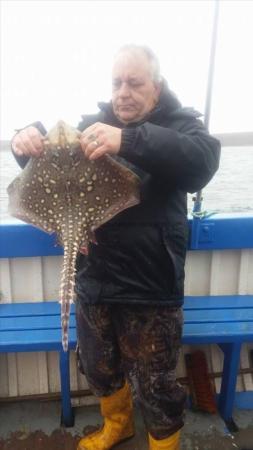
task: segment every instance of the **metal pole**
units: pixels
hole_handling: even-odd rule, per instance
[[[216,51],[217,43],[218,19],[219,15],[219,0],[215,0],[214,17],[213,23],[212,38],[210,55],[209,64],[208,79],[206,97],[205,105],[204,124],[208,130],[209,128],[210,114],[212,97],[213,83],[214,76],[215,60]],[[194,201],[193,213],[198,213],[201,211],[202,201],[202,190],[197,192]]]

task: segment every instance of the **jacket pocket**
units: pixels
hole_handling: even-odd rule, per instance
[[[185,267],[185,263],[187,244],[187,230],[181,224],[170,227],[162,226],[162,237],[164,245],[172,264],[174,271],[174,275],[173,294],[182,296],[184,292]]]
[[[160,225],[152,224],[133,224],[126,226],[118,226],[104,232],[103,236],[99,236],[99,241],[103,248],[106,276],[106,284],[103,291],[104,295],[109,296],[114,295],[128,297],[132,296],[136,298],[164,299],[174,295],[172,291],[175,281],[174,265],[171,257],[165,247],[161,233]]]

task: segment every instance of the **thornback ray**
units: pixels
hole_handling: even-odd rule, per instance
[[[9,211],[11,215],[35,226],[50,234],[55,232],[59,242],[64,247],[64,252],[59,299],[61,306],[62,343],[65,352],[68,348],[68,336],[70,305],[74,300],[75,268],[77,254],[81,247],[87,247],[90,240],[94,239],[94,231],[122,211],[140,202],[139,191],[140,180],[138,176],[108,155],[93,161],[86,158],[80,146],[80,131],[68,125],[61,120],[48,133],[44,139],[44,149],[40,157],[31,157],[21,174],[17,176],[7,188],[9,199]]]

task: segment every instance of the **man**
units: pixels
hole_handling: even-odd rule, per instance
[[[204,187],[218,168],[220,143],[208,134],[199,118],[200,114],[191,109],[182,107],[160,75],[158,60],[149,48],[132,45],[122,48],[116,56],[113,67],[112,102],[108,104],[100,103],[100,113],[92,116],[84,116],[80,124],[82,149],[89,160],[96,159],[108,153],[136,172],[141,177],[141,203],[120,213],[96,231],[96,243],[90,243],[88,255],[79,254],[77,265],[76,288],[77,298],[76,307],[78,343],[77,352],[80,370],[85,374],[91,389],[100,399],[104,424],[102,429],[82,439],[77,450],[108,450],[117,443],[134,435],[131,389],[141,410],[149,435],[150,449],[179,449],[180,430],[183,425],[183,412],[185,401],[185,392],[176,381],[175,373],[181,341],[183,319],[182,314],[185,257],[187,242],[187,192],[194,192]],[[46,132],[39,122],[19,132],[13,139],[13,151],[21,165],[25,164],[30,155],[39,155],[43,150],[42,134]]]

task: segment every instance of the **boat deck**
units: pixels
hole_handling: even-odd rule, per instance
[[[76,408],[75,427],[67,429],[59,427],[60,405],[59,401],[26,401],[15,403],[1,403],[0,410],[0,450],[76,450],[77,443],[82,435],[91,431],[101,423],[98,406],[84,406]],[[235,410],[234,418],[240,429],[236,434],[229,433],[219,416],[193,412],[187,409],[186,414],[185,426],[182,435],[181,450],[253,450],[253,411]],[[115,447],[115,450],[144,450],[148,449],[145,430],[140,415],[136,410],[136,433],[135,437]]]

